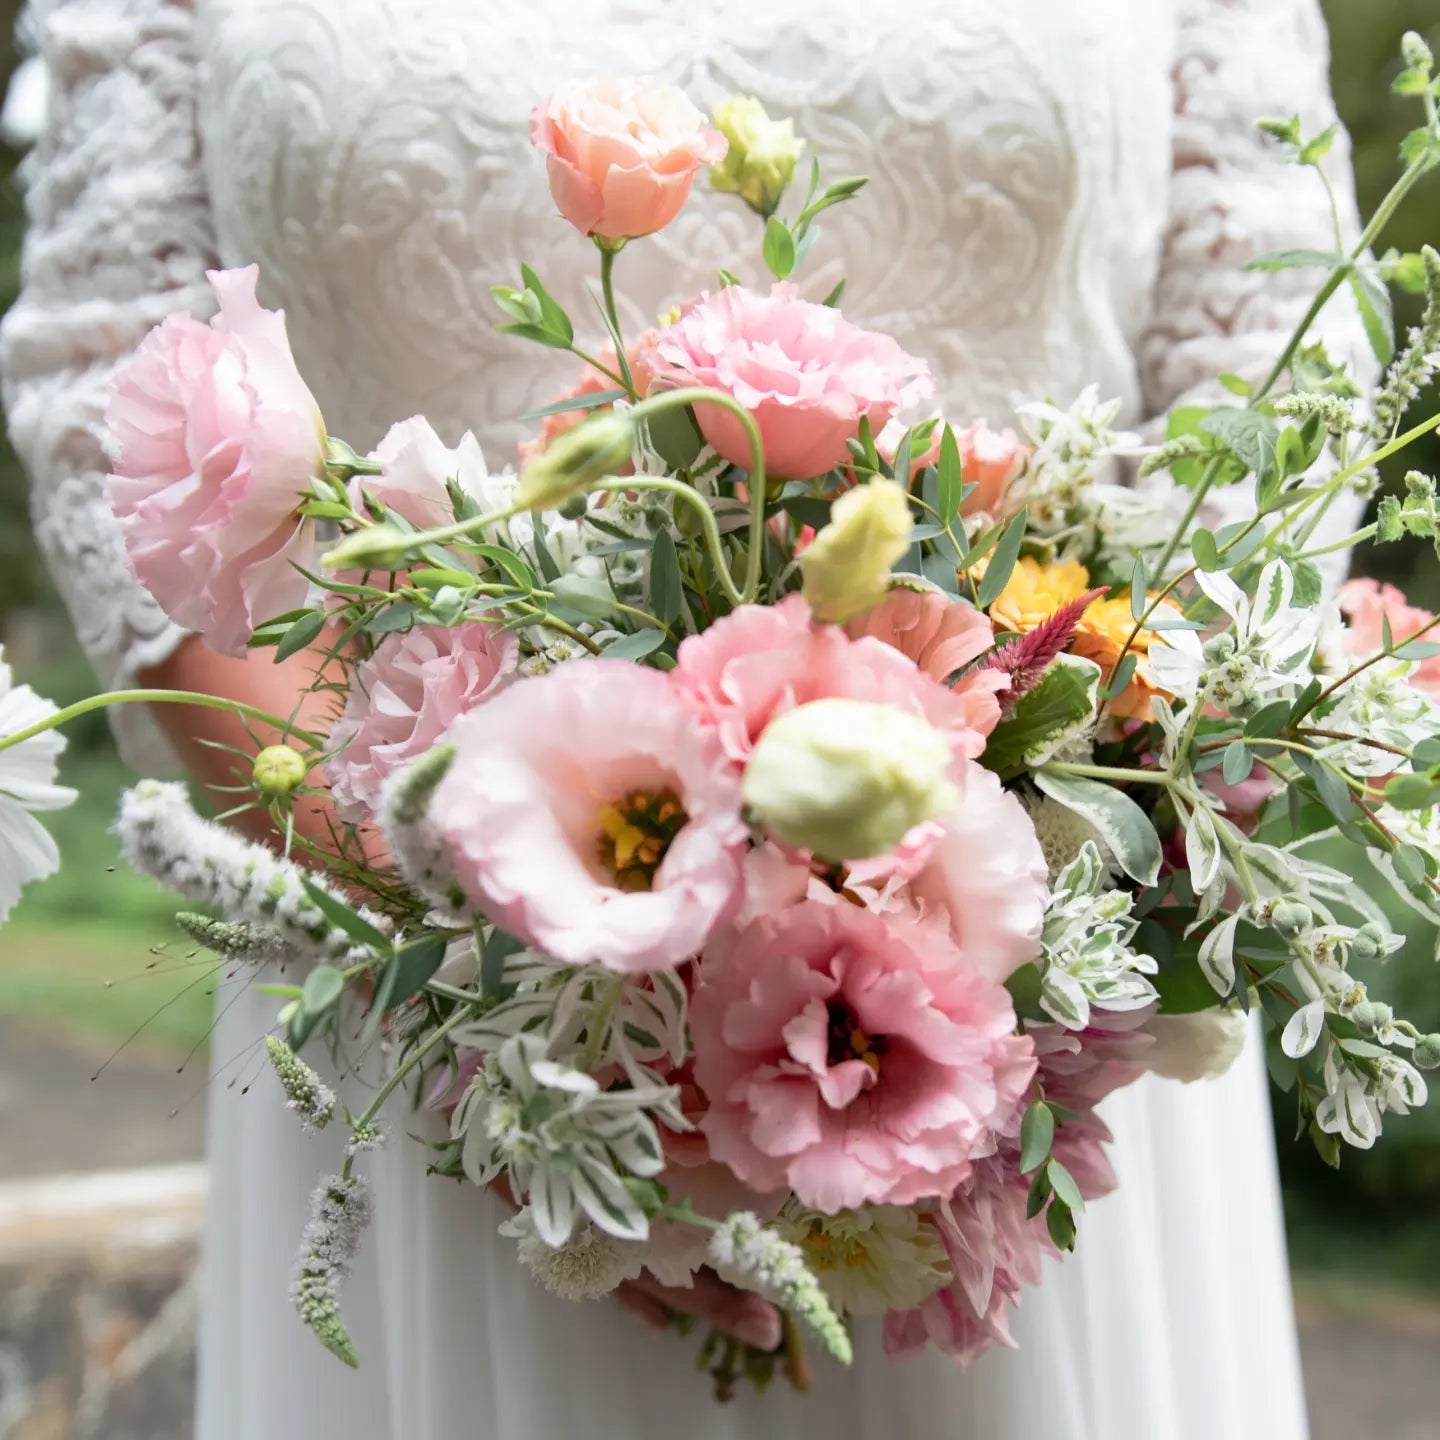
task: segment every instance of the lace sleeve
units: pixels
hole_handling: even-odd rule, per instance
[[[214,244],[196,121],[197,68],[192,46],[192,11],[186,0],[41,0],[28,6],[27,23],[48,75],[46,123],[24,165],[28,222],[20,294],[0,329],[0,356],[10,437],[30,476],[35,535],[90,658],[105,685],[126,684],[137,670],[164,659],[184,633],[169,622],[131,573],[101,489],[108,469],[100,429],[111,372],[154,324],[176,308],[206,310],[211,303],[203,271],[214,262]],[[159,758],[158,735],[136,707],[118,707],[120,741],[133,762]]]
[[[1334,215],[1324,185],[1312,168],[1284,164],[1254,122],[1261,117],[1299,115],[1307,138],[1337,121],[1328,78],[1328,38],[1317,0],[1181,0],[1173,74],[1175,109],[1170,209],[1151,322],[1137,347],[1148,409],[1155,415],[1177,404],[1217,402],[1225,397],[1215,378],[1226,371],[1253,381],[1264,377],[1312,300],[1321,273],[1313,269],[1250,271],[1245,264],[1264,252],[1291,248],[1334,249],[1337,223],[1348,247],[1359,232],[1347,137],[1342,126],[1323,165],[1336,201]],[[1316,329],[1334,359],[1347,361],[1364,389],[1376,369],[1353,298],[1342,289],[1323,310]],[[1324,529],[1338,538],[1354,528],[1364,502],[1348,495],[1333,503]],[[1239,487],[1217,494],[1217,522],[1249,513],[1250,497]]]

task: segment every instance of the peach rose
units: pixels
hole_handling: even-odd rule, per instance
[[[619,241],[651,234],[667,225],[684,205],[697,170],[724,157],[728,143],[679,89],[649,79],[622,79],[569,86],[553,95],[531,113],[531,142],[546,153],[550,190],[562,216],[586,235]]]
[[[294,566],[316,564],[313,526],[295,515],[303,494],[324,463],[325,429],[317,404],[299,374],[288,344],[283,313],[262,308],[256,301],[257,267],[208,273],[220,310],[207,326],[186,313],[173,315],[152,330],[114,379],[105,419],[117,451],[106,493],[138,577],[173,621],[200,634],[219,652],[239,657],[259,623],[304,604],[310,585]]]
[[[1383,649],[1384,621],[1389,621],[1393,641],[1398,648],[1409,638],[1424,630],[1434,619],[1432,612],[1410,605],[1398,587],[1366,577],[1358,577],[1341,586],[1337,600],[1349,623],[1346,638],[1348,651],[1355,659],[1365,659]],[[1409,677],[1413,687],[1440,704],[1440,656],[1432,656],[1419,663]],[[1424,635],[1426,640],[1440,640],[1440,626]]]
[[[735,285],[696,300],[641,354],[657,388],[698,385],[725,391],[751,413],[760,431],[767,466],[773,476],[799,480],[817,477],[849,460],[847,441],[856,436],[863,416],[878,432],[900,408],[928,397],[934,389],[926,363],[907,354],[891,337],[854,326],[834,308],[802,300],[795,285],[781,283],[764,296]],[[707,442],[729,462],[749,470],[752,456],[744,427],[732,412],[713,404],[699,404],[695,415]]]

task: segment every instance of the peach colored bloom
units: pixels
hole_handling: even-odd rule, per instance
[[[975,486],[962,503],[960,512],[967,515],[979,512],[995,515],[1002,512],[1002,502],[1010,485],[1023,470],[1031,449],[1009,428],[994,432],[982,418],[963,429],[953,429],[961,463],[963,483]],[[923,453],[911,456],[911,479],[927,466],[938,464],[943,432],[939,416],[928,447]],[[877,449],[887,461],[893,463],[896,449],[907,427],[893,419],[877,437]]]
[[[531,116],[531,142],[545,152],[551,193],[562,216],[585,234],[615,241],[649,235],[670,223],[685,202],[697,170],[724,157],[728,143],[680,90],[652,79],[597,80],[564,88],[536,108]]]
[[[624,661],[586,659],[510,686],[456,721],[449,736],[458,753],[432,801],[430,813],[463,891],[491,920],[559,961],[641,971],[676,965],[698,953],[710,933],[740,903],[741,855],[749,833],[740,815],[739,777],[724,763],[716,735],[702,728],[662,674]]]
[[[424,626],[383,638],[372,655],[356,667],[345,709],[333,725],[328,742],[334,752],[325,769],[340,817],[352,821],[376,815],[387,777],[441,741],[458,718],[512,679],[518,663],[518,643],[513,635],[486,621],[466,621],[454,627]]]
[[[1429,624],[1435,618],[1431,612],[1409,604],[1402,592],[1395,586],[1366,577],[1352,579],[1341,587],[1337,600],[1349,620],[1347,642],[1350,653],[1356,659],[1368,658],[1383,649],[1383,621],[1388,618],[1393,639],[1397,646]],[[1409,683],[1433,700],[1440,704],[1440,654],[1420,662],[1409,677]],[[1426,634],[1425,639],[1440,642],[1440,626]]]
[[[1014,1033],[1015,1016],[1007,990],[973,971],[940,931],[878,916],[858,907],[806,902],[742,929],[717,932],[705,950],[691,1012],[696,1078],[711,1104],[702,1124],[713,1154],[756,1190],[791,1187],[803,1204],[828,1212],[869,1202],[902,1204],[951,1193],[992,1145],[991,1133],[1011,1126],[1035,1070],[1031,1041]]]
[[[294,565],[315,566],[314,527],[296,517],[297,505],[324,460],[325,430],[319,409],[296,369],[281,312],[262,309],[255,298],[257,267],[239,270],[208,272],[220,312],[206,325],[185,314],[172,315],[152,330],[114,379],[105,419],[118,451],[106,491],[137,575],[172,621],[202,634],[213,649],[238,657],[258,624],[304,603],[310,586]]]
[[[762,439],[767,469],[775,478],[804,479],[820,475],[848,460],[847,441],[856,436],[863,416],[879,431],[902,406],[922,400],[934,391],[928,368],[889,337],[854,326],[834,308],[801,300],[794,284],[776,284],[767,296],[733,285],[689,304],[675,323],[661,331],[643,356],[659,387],[700,385],[725,391],[753,415]],[[706,440],[729,462],[748,470],[751,465],[750,447],[742,423],[725,408],[701,403],[695,413]]]
[[[572,429],[587,417],[611,406],[590,409],[572,409],[544,416],[539,436],[534,440],[522,442],[519,447],[519,459],[522,467],[544,451],[556,438]],[[612,378],[587,363],[582,367],[578,380],[572,388],[554,398],[560,400],[576,399],[618,388]],[[647,331],[627,347],[627,358],[637,393],[642,398],[648,393],[651,376],[640,361],[640,353],[654,338],[656,331]],[[607,369],[618,372],[614,345],[606,345],[596,356]]]
[[[978,757],[999,716],[998,701],[986,685],[950,690],[936,683],[899,650],[867,635],[852,640],[840,627],[815,623],[803,598],[792,594],[775,606],[744,606],[681,644],[672,681],[709,728],[717,730],[726,755],[740,767],[746,763],[757,739],[773,717],[798,705],[830,696],[892,704],[922,717],[948,738],[957,759]]]
[[[913,588],[903,582],[893,587],[879,605],[848,622],[846,629],[850,637],[873,636],[903,653],[931,678],[942,683],[993,646],[993,629],[988,618],[966,600],[953,600],[937,590]]]

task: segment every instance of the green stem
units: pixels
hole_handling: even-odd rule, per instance
[[[1208,464],[1175,531],[1168,540],[1155,569],[1155,577],[1157,581],[1162,579],[1166,570],[1196,517],[1223,463],[1224,456],[1215,456]]]
[[[624,975],[611,977],[606,983],[605,993],[597,1013],[588,1031],[584,1048],[576,1063],[576,1068],[588,1074],[596,1065],[600,1059],[606,1037],[623,994],[626,981]]]
[[[587,365],[608,379],[614,382],[619,388],[629,391],[631,388],[621,376],[617,374],[596,357],[572,344],[569,351]]]
[[[474,1015],[476,1008],[473,1001],[457,1008],[442,1024],[429,1034],[405,1059],[379,1089],[370,1104],[351,1128],[359,1128],[373,1123],[390,1096],[403,1081],[449,1033]],[[348,1155],[342,1168],[342,1179],[348,1179],[352,1172],[354,1156]]]
[[[317,747],[324,744],[323,738],[259,708],[240,702],[197,692],[157,689],[139,689],[103,693],[72,704],[49,717],[11,735],[0,737],[0,753],[35,736],[60,726],[71,720],[111,705],[131,703],[160,704],[182,704],[228,711],[242,718],[272,727],[304,744]]]
[[[1376,524],[1372,523],[1333,543],[1305,551],[1295,558],[1300,559],[1312,559],[1341,550],[1348,549],[1374,536],[1378,528]]]
[[[1040,773],[1050,773],[1105,780],[1121,783],[1141,783],[1165,786],[1170,782],[1169,772],[1161,770],[1114,767],[1076,762],[1048,762],[1041,767]]]
[[[601,285],[603,309],[613,334],[622,383],[632,401],[639,397],[626,354],[614,289],[613,274],[616,257],[625,242],[608,242],[596,236],[596,243],[601,255]]]
[[[1431,432],[1440,429],[1440,412],[1437,413],[1389,442],[1379,450],[1369,453],[1333,477],[1329,484],[1336,488],[1357,474],[1376,465]]]

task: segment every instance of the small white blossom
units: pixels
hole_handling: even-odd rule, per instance
[[[1085,387],[1066,409],[1045,401],[1020,405],[1016,411],[1034,448],[1029,464],[1041,486],[1049,492],[1068,485],[1080,485],[1094,478],[1099,462],[1116,451],[1139,445],[1140,436],[1113,428],[1124,402],[1119,397],[1100,401],[1098,386]]]
[[[1390,1113],[1403,1115],[1426,1102],[1428,1092],[1426,1082],[1418,1069],[1406,1059],[1384,1052],[1355,1056],[1333,1044],[1327,1050],[1323,1071],[1327,1096],[1316,1109],[1316,1121],[1325,1132],[1339,1135],[1345,1142],[1359,1149],[1370,1149],[1381,1132],[1383,1115]]]
[[[953,1274],[946,1251],[932,1222],[909,1206],[871,1205],[830,1215],[801,1206],[793,1200],[784,1207],[774,1225],[780,1234],[800,1246],[831,1302],[840,1314],[875,1315],[911,1309],[950,1281]]]
[[[58,731],[49,729],[0,753],[0,923],[8,916],[25,884],[48,877],[59,868],[59,853],[54,840],[32,812],[62,809],[75,801],[75,790],[55,784],[59,756],[67,743]],[[36,694],[28,685],[13,686],[11,670],[0,646],[0,738],[16,734],[55,715],[56,707]]]
[[[1401,764],[1393,753],[1363,741],[1369,740],[1410,752],[1421,742],[1440,733],[1440,709],[1407,681],[1414,668],[1409,662],[1381,662],[1364,669],[1342,688],[1338,706],[1326,716],[1325,728],[1356,737],[1353,741],[1332,741],[1319,753],[1354,776],[1388,775]]]
[[[581,1222],[568,1240],[555,1247],[541,1238],[528,1207],[500,1225],[499,1234],[516,1239],[518,1257],[545,1289],[559,1297],[576,1303],[596,1299],[612,1293],[620,1283],[637,1278],[642,1270],[642,1247],[618,1241],[589,1223]]]

